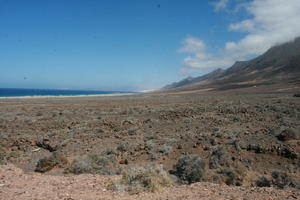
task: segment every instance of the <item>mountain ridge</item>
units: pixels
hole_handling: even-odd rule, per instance
[[[224,70],[220,68],[213,71],[202,76],[194,77],[196,78],[189,77],[178,82],[175,82],[162,88],[162,90],[174,90],[197,89],[212,87],[216,89],[221,86],[238,84],[240,85],[247,84],[250,86],[254,86],[260,84],[266,84],[281,83],[279,81],[300,83],[300,37],[297,37],[292,41],[271,47],[265,53],[247,61],[237,61],[230,67]]]

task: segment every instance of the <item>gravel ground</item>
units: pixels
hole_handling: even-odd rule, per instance
[[[291,189],[279,190],[272,188],[240,187],[231,187],[223,185],[208,183],[198,183],[190,185],[171,187],[163,191],[156,193],[142,193],[138,195],[130,195],[126,193],[107,190],[107,185],[110,181],[110,179],[118,179],[117,175],[113,177],[96,175],[83,175],[57,176],[34,174],[24,174],[22,170],[12,165],[2,165],[0,168],[0,200],[56,200],[60,199],[67,200],[93,200],[116,199],[144,199],[142,200],[150,199],[171,200],[188,199],[219,200],[223,199],[248,200],[258,199],[263,200],[299,199],[300,195],[300,191]]]

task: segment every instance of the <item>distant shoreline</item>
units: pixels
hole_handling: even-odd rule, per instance
[[[44,95],[36,96],[24,96],[0,97],[0,101],[2,99],[36,99],[53,98],[70,98],[87,97],[96,97],[113,96],[124,96],[131,95],[142,94],[140,93],[116,93],[114,94],[102,94],[80,95],[48,95],[42,96]]]

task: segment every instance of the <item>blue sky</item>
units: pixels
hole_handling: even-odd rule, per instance
[[[249,10],[249,4],[258,1],[228,0],[215,1],[193,0],[44,0],[18,0],[0,0],[0,87],[35,88],[123,90],[138,90],[158,88],[191,75],[195,76],[200,75],[218,67],[226,68],[231,65],[234,59],[243,59],[248,58],[259,53],[280,40],[273,41],[258,50],[239,55],[231,52],[240,52],[240,48],[245,48],[241,42],[254,32],[248,27],[243,27],[243,20],[251,20],[255,22],[255,12]]]

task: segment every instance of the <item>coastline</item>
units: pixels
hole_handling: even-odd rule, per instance
[[[94,97],[101,97],[118,96],[124,96],[131,95],[142,94],[140,93],[118,93],[114,94],[101,94],[83,95],[60,95],[62,96],[55,95],[57,96],[52,95],[42,96],[43,95],[37,96],[23,96],[5,97],[0,97],[0,101],[2,99],[39,99],[56,98],[71,98]]]

